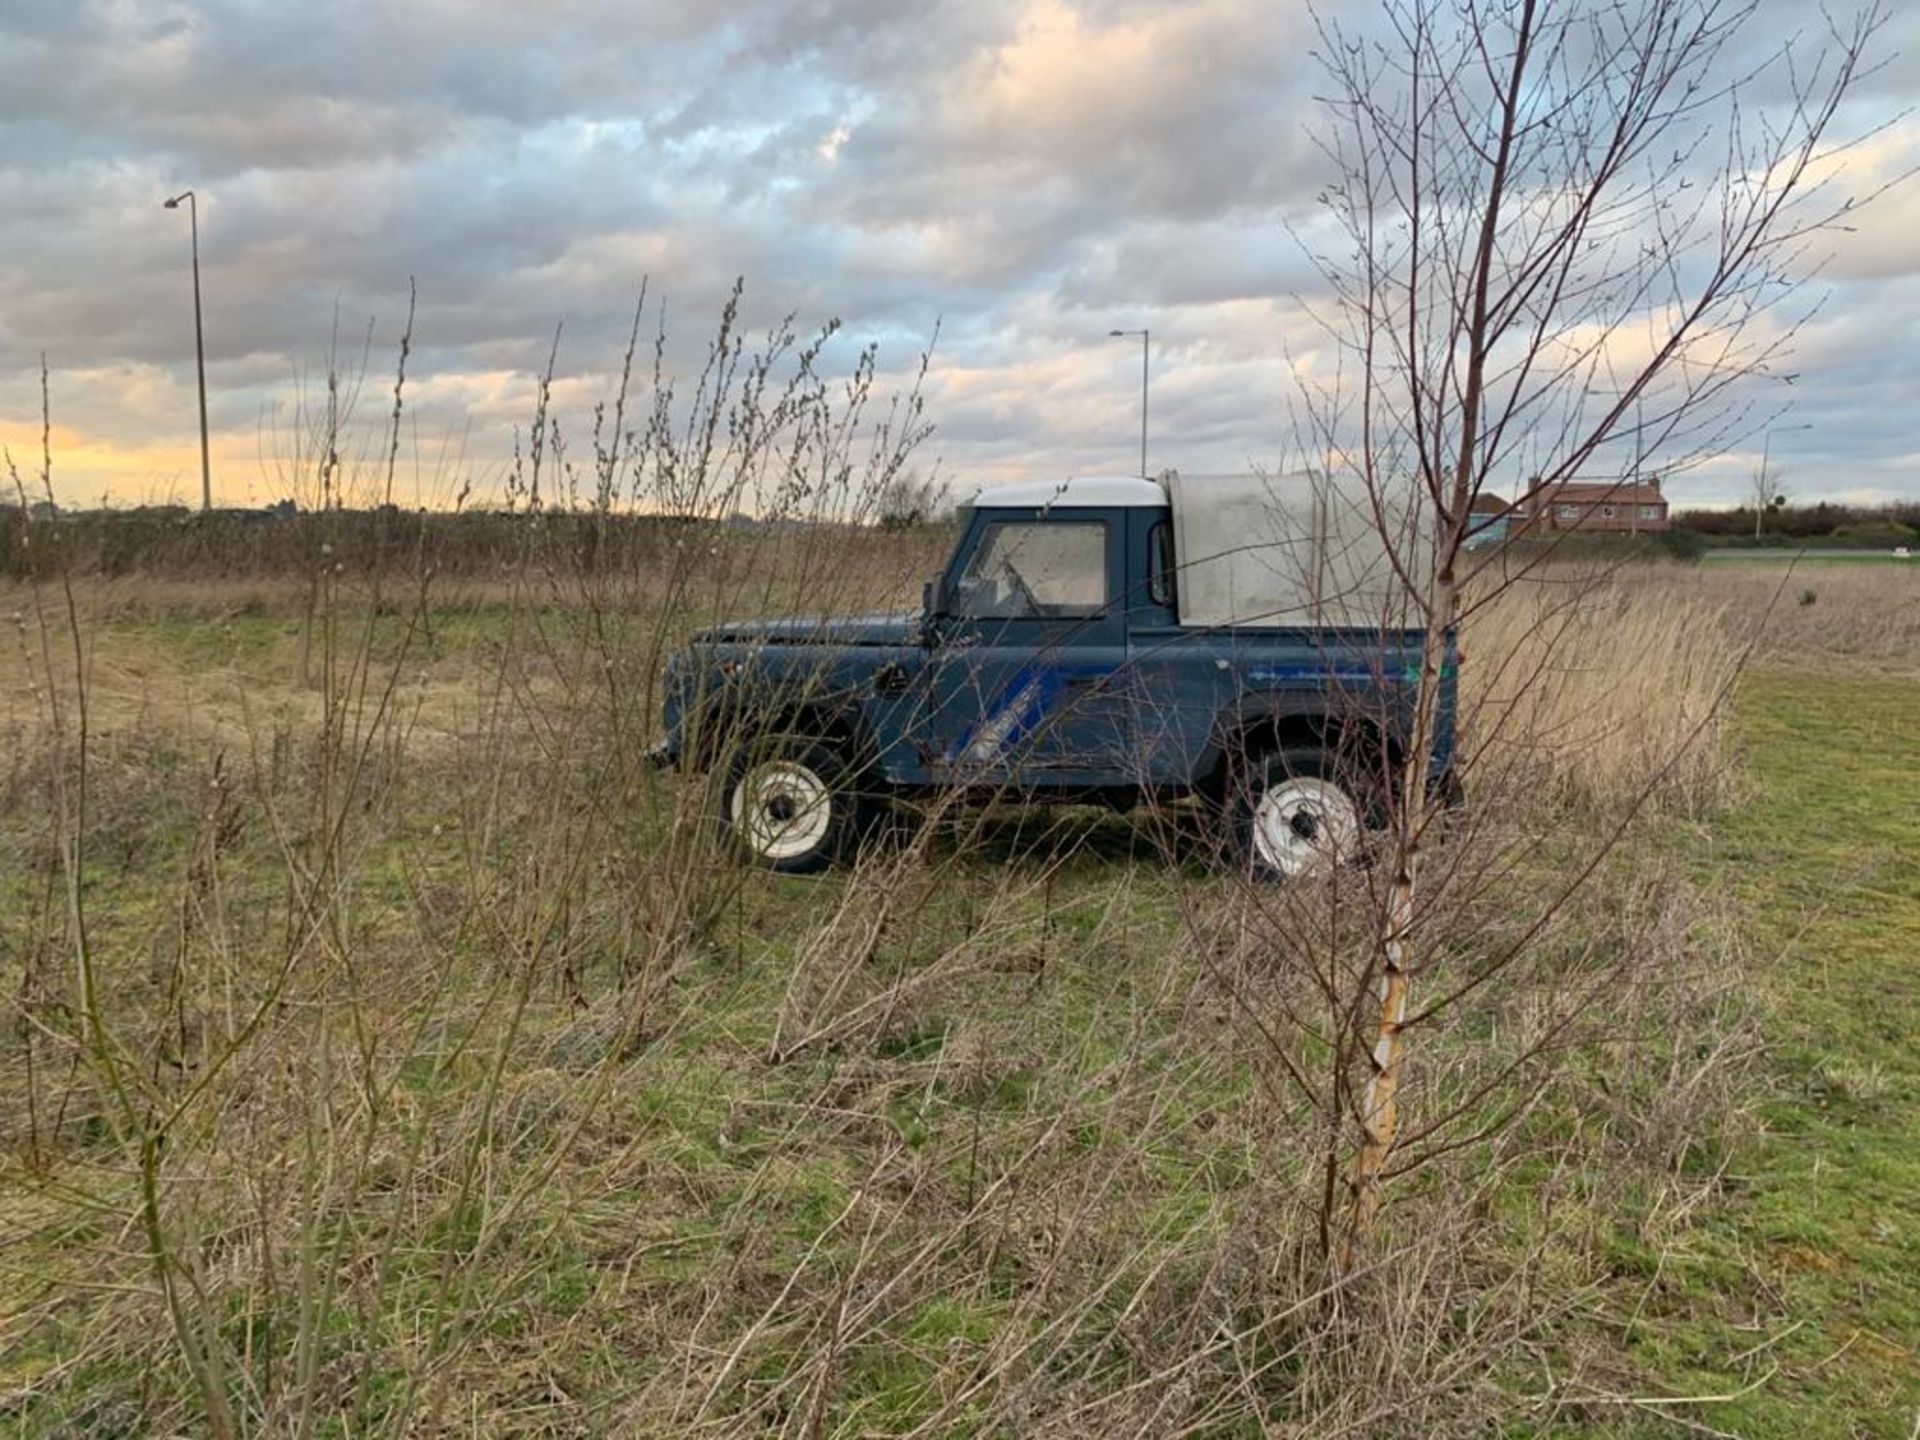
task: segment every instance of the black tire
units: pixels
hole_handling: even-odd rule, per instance
[[[743,861],[779,873],[799,875],[821,872],[854,848],[868,827],[872,804],[856,790],[847,761],[831,743],[803,736],[769,736],[736,748],[726,768],[720,798],[720,822],[732,849]]]
[[[1233,857],[1242,872],[1256,879],[1276,882],[1296,879],[1332,865],[1348,864],[1361,857],[1371,809],[1345,766],[1321,749],[1288,749],[1252,759],[1227,798]]]

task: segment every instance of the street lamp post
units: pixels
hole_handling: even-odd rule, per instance
[[[1140,472],[1143,478],[1148,478],[1147,463],[1149,353],[1150,331],[1144,329],[1128,330],[1117,329],[1110,331],[1110,338],[1125,338],[1137,336],[1142,340],[1142,380],[1140,454]]]
[[[1790,426],[1772,426],[1765,432],[1761,465],[1756,485],[1755,506],[1755,540],[1761,539],[1765,513],[1772,501],[1769,480],[1770,447],[1772,435],[1778,430],[1803,431],[1814,428],[1811,422]]]
[[[193,191],[189,190],[162,202],[165,209],[177,209],[183,199],[189,208],[192,260],[202,474],[202,510],[204,514],[211,511],[210,461],[200,277],[197,240],[197,201]]]

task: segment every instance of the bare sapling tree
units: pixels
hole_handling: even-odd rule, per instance
[[[1468,549],[1473,503],[1485,494],[1527,502],[1570,480],[1625,486],[1652,466],[1671,474],[1723,450],[1748,428],[1806,313],[1793,309],[1798,285],[1817,269],[1821,231],[1866,199],[1837,192],[1844,101],[1862,78],[1879,11],[1784,40],[1760,25],[1758,0],[1388,0],[1374,22],[1319,21],[1319,55],[1331,83],[1321,144],[1337,176],[1325,190],[1322,226],[1303,235],[1331,294],[1314,312],[1341,364],[1302,376],[1307,446],[1319,465],[1373,499],[1382,541],[1407,582],[1405,623],[1422,631],[1413,715],[1395,766],[1373,922],[1365,1017],[1353,1049],[1364,1058],[1348,1121],[1353,1128],[1335,1260],[1349,1270],[1367,1255],[1404,1131],[1399,1107],[1410,1033],[1484,984],[1486,972],[1425,995],[1417,987],[1435,961],[1426,851],[1444,800],[1431,783],[1443,693],[1458,626],[1556,548],[1546,534],[1514,553]],[[1412,490],[1429,522],[1414,532],[1398,522],[1394,499]]]

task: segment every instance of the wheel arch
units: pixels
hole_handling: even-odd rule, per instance
[[[1378,718],[1351,707],[1343,709],[1304,697],[1294,700],[1277,697],[1263,703],[1243,706],[1220,716],[1195,788],[1212,797],[1224,797],[1235,774],[1242,773],[1245,766],[1284,749],[1311,749],[1334,753],[1350,764],[1387,782],[1396,773],[1404,755],[1398,736]]]
[[[877,745],[854,697],[844,694],[791,695],[771,694],[756,696],[737,693],[716,698],[721,702],[709,707],[694,748],[694,770],[713,770],[732,747],[761,738],[782,735],[813,737],[834,746],[856,773],[868,773],[877,759]]]

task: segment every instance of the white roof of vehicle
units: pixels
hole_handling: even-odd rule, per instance
[[[1136,476],[1079,476],[1056,482],[1030,482],[980,489],[970,502],[979,507],[1033,508],[1055,506],[1167,506],[1169,497],[1160,482]]]

